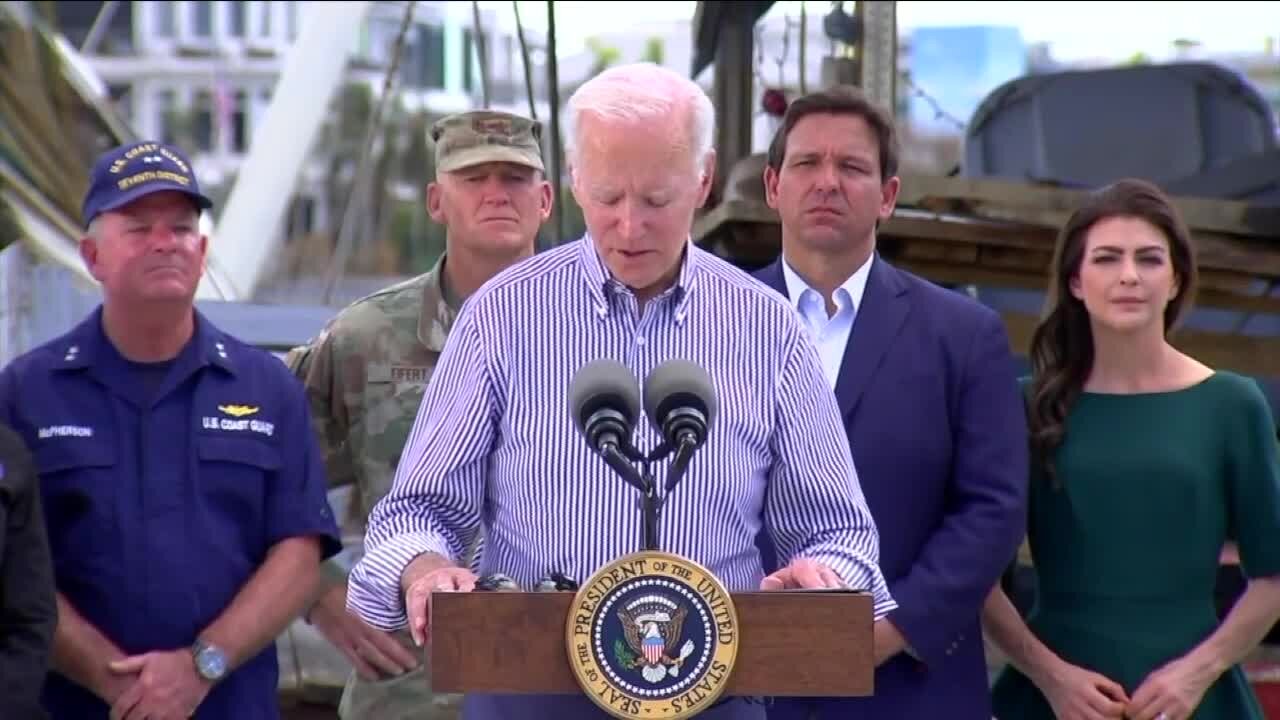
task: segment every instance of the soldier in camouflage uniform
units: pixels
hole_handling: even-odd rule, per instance
[[[286,360],[306,385],[332,488],[352,485],[351,510],[343,520],[344,538],[359,545],[370,509],[390,490],[396,467],[429,379],[463,300],[497,272],[533,254],[536,234],[551,212],[552,192],[544,174],[540,148],[541,127],[537,122],[505,113],[478,111],[447,117],[432,128],[438,177],[427,188],[427,206],[432,218],[447,227],[446,252],[428,273],[360,299],[337,315],[314,341],[291,352]],[[345,610],[347,564],[327,563],[327,584],[306,618],[351,661],[356,670],[347,682],[338,714],[345,720],[390,720],[457,717],[461,702],[457,695],[432,695],[423,666],[424,652],[414,646],[407,629],[391,637],[369,626]]]

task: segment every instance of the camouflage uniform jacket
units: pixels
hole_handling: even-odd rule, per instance
[[[369,510],[389,492],[401,454],[426,389],[458,310],[445,301],[441,283],[444,256],[431,270],[416,278],[382,289],[349,305],[330,321],[314,341],[291,352],[287,360],[305,386],[329,478],[330,489],[353,485],[348,515],[340,519],[344,537],[349,542],[363,537]]]

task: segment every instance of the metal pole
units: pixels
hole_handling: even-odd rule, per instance
[[[560,102],[559,93],[555,14],[555,0],[548,0],[547,6],[548,18],[548,92],[550,108],[550,128],[552,144],[551,151],[551,181],[554,195],[553,210],[553,226],[556,234],[551,243],[552,247],[564,242],[564,214],[562,209],[561,178],[562,145],[560,132]]]
[[[529,106],[530,118],[536,121],[537,117],[530,57],[519,11],[519,4],[518,0],[513,0],[512,4],[515,16],[517,33],[521,49],[521,54],[527,97]]]
[[[658,489],[656,479],[650,471],[648,462],[642,463],[641,476],[644,482],[645,488],[642,493],[641,501],[643,524],[643,547],[645,551],[655,552],[659,550],[658,528],[659,516],[662,501],[658,496]]]
[[[655,488],[651,486],[642,496],[642,501],[644,521],[644,531],[643,540],[644,550],[652,552],[659,550],[658,537],[658,501]]]
[[[416,2],[409,2],[392,51],[391,61],[384,76],[382,93],[369,119],[352,188],[339,229],[339,239],[325,279],[322,303],[329,304],[338,283],[345,273],[345,266],[356,238],[357,213],[365,210],[363,203],[368,201],[371,192],[384,192],[385,188],[371,188],[373,143],[382,123],[386,107],[389,103],[408,32],[412,24]]]
[[[480,17],[479,5],[477,0],[473,0],[472,4],[473,14],[473,26],[474,46],[478,59],[481,79],[482,101],[484,108],[490,108],[490,83],[488,69],[487,46]]]
[[[120,4],[119,0],[108,0],[100,9],[90,30],[81,46],[80,51],[81,55],[92,55],[96,53],[98,46],[106,32]]]
[[[860,57],[861,85],[869,99],[892,112],[895,106],[897,59],[896,3],[892,0],[863,0],[857,4],[860,11],[861,42]]]
[[[807,83],[806,79],[807,69],[807,15],[804,2],[800,2],[800,29],[799,46],[798,50],[799,54],[799,66],[798,83],[800,95],[807,94]]]

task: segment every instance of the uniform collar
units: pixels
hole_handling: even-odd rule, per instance
[[[419,340],[426,349],[435,352],[442,352],[449,332],[456,318],[460,308],[448,302],[444,292],[444,266],[447,256],[443,253],[432,268],[423,277],[422,299],[417,332]]]
[[[632,292],[614,278],[596,249],[588,232],[579,242],[579,256],[584,278],[598,316],[606,317],[614,310],[609,298],[611,293],[621,289],[625,292]],[[657,300],[669,295],[673,298],[675,309],[674,316],[678,324],[683,324],[692,291],[700,274],[700,250],[687,238],[682,258],[680,270],[674,285],[653,300]]]
[[[99,305],[96,309],[65,337],[61,345],[54,350],[62,353],[57,369],[68,370],[80,370],[97,366],[108,359],[107,352],[122,357],[111,346],[102,324],[103,307]],[[194,330],[193,337],[174,359],[175,363],[184,364],[188,360],[193,360],[196,366],[214,365],[233,375],[237,373],[237,360],[234,347],[228,336],[215,326],[197,310],[193,308],[194,318]]]

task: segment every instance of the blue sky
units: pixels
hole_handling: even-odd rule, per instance
[[[1280,37],[1280,2],[1219,2],[1209,5],[1203,2],[1084,1],[996,2],[938,2],[926,0],[907,0],[899,3],[898,17],[901,28],[928,25],[1009,25],[1019,28],[1026,42],[1051,42],[1055,57],[1066,60],[1097,58],[1126,58],[1141,50],[1158,59],[1172,53],[1172,40],[1182,37],[1199,40],[1211,52],[1262,52],[1267,36]]]

